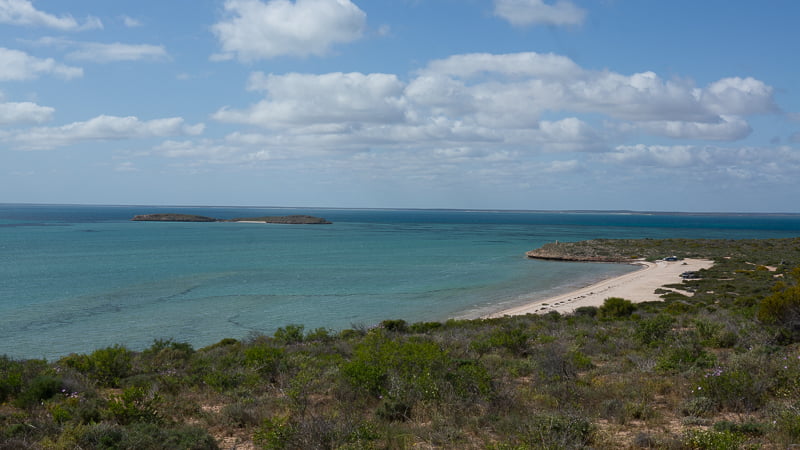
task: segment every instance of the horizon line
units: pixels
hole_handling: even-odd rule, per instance
[[[437,211],[499,213],[563,213],[586,214],[596,213],[615,214],[648,215],[721,215],[760,216],[798,216],[800,212],[764,212],[720,211],[684,211],[650,210],[610,209],[516,209],[494,208],[452,208],[430,207],[345,207],[319,206],[231,205],[152,204],[126,203],[121,204],[99,203],[49,203],[27,202],[0,202],[0,205],[49,206],[116,207],[203,208],[239,208],[272,209],[328,210],[399,211]]]

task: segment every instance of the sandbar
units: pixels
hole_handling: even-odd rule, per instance
[[[660,260],[655,262],[641,261],[635,261],[630,263],[640,265],[641,269],[616,277],[604,280],[593,284],[567,293],[489,314],[484,318],[493,318],[534,313],[543,314],[552,311],[556,311],[563,314],[572,312],[579,307],[588,306],[601,306],[608,297],[619,297],[635,303],[649,301],[658,301],[662,300],[655,290],[669,284],[674,284],[682,282],[681,273],[695,271],[713,266],[713,261],[701,259],[685,259],[677,261],[666,261]],[[676,289],[672,290],[691,296],[691,293]]]

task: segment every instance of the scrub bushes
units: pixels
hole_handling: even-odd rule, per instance
[[[597,317],[603,320],[610,320],[626,318],[630,316],[636,310],[636,306],[631,301],[616,297],[612,297],[605,299],[603,305],[598,308]]]

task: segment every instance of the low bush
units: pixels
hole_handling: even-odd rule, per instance
[[[31,380],[18,395],[15,404],[20,407],[30,407],[39,403],[44,400],[48,400],[62,390],[62,382],[61,378],[50,375],[39,375]]]
[[[139,387],[130,387],[123,390],[122,394],[113,398],[108,406],[109,413],[114,420],[123,425],[140,422],[147,423],[158,423],[162,421],[157,408],[161,401],[160,396],[151,390]]]
[[[659,314],[657,316],[639,321],[636,325],[634,335],[639,344],[646,346],[654,346],[665,343],[671,332],[675,319],[665,314]]]
[[[703,450],[728,450],[741,448],[742,444],[747,440],[744,435],[729,431],[701,430],[697,429],[687,431],[684,435],[682,442],[683,448]]]
[[[757,314],[758,319],[766,324],[775,325],[778,329],[780,339],[789,342],[796,342],[800,341],[800,285],[797,285],[779,290],[768,296],[762,299],[758,305]]]
[[[121,379],[131,375],[132,371],[132,365],[133,353],[123,346],[117,345],[96,350],[88,355],[81,355],[73,354],[63,358],[59,362],[65,366],[72,368],[96,380],[101,386],[114,387],[119,387],[119,383]]]
[[[291,324],[277,329],[274,334],[274,338],[278,343],[285,344],[293,344],[303,342],[304,338],[304,325]]]
[[[603,305],[598,308],[597,317],[603,320],[610,320],[626,318],[630,316],[636,310],[636,306],[631,301],[616,297],[612,297],[605,299]]]

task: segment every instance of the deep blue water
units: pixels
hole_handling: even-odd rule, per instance
[[[374,324],[389,317],[417,321],[477,316],[632,270],[631,266],[607,264],[574,264],[527,260],[523,253],[547,242],[605,238],[764,238],[800,236],[800,215],[709,215],[425,210],[376,210],[122,206],[0,205],[0,355],[53,358],[72,352],[83,352],[118,343],[140,350],[157,338],[171,338],[201,347],[228,337],[240,338],[255,332],[272,333],[277,327],[292,324],[335,329]],[[227,223],[174,223],[130,222],[135,214],[177,212],[225,218],[267,215],[308,214],[327,218],[335,224],[306,226]]]

